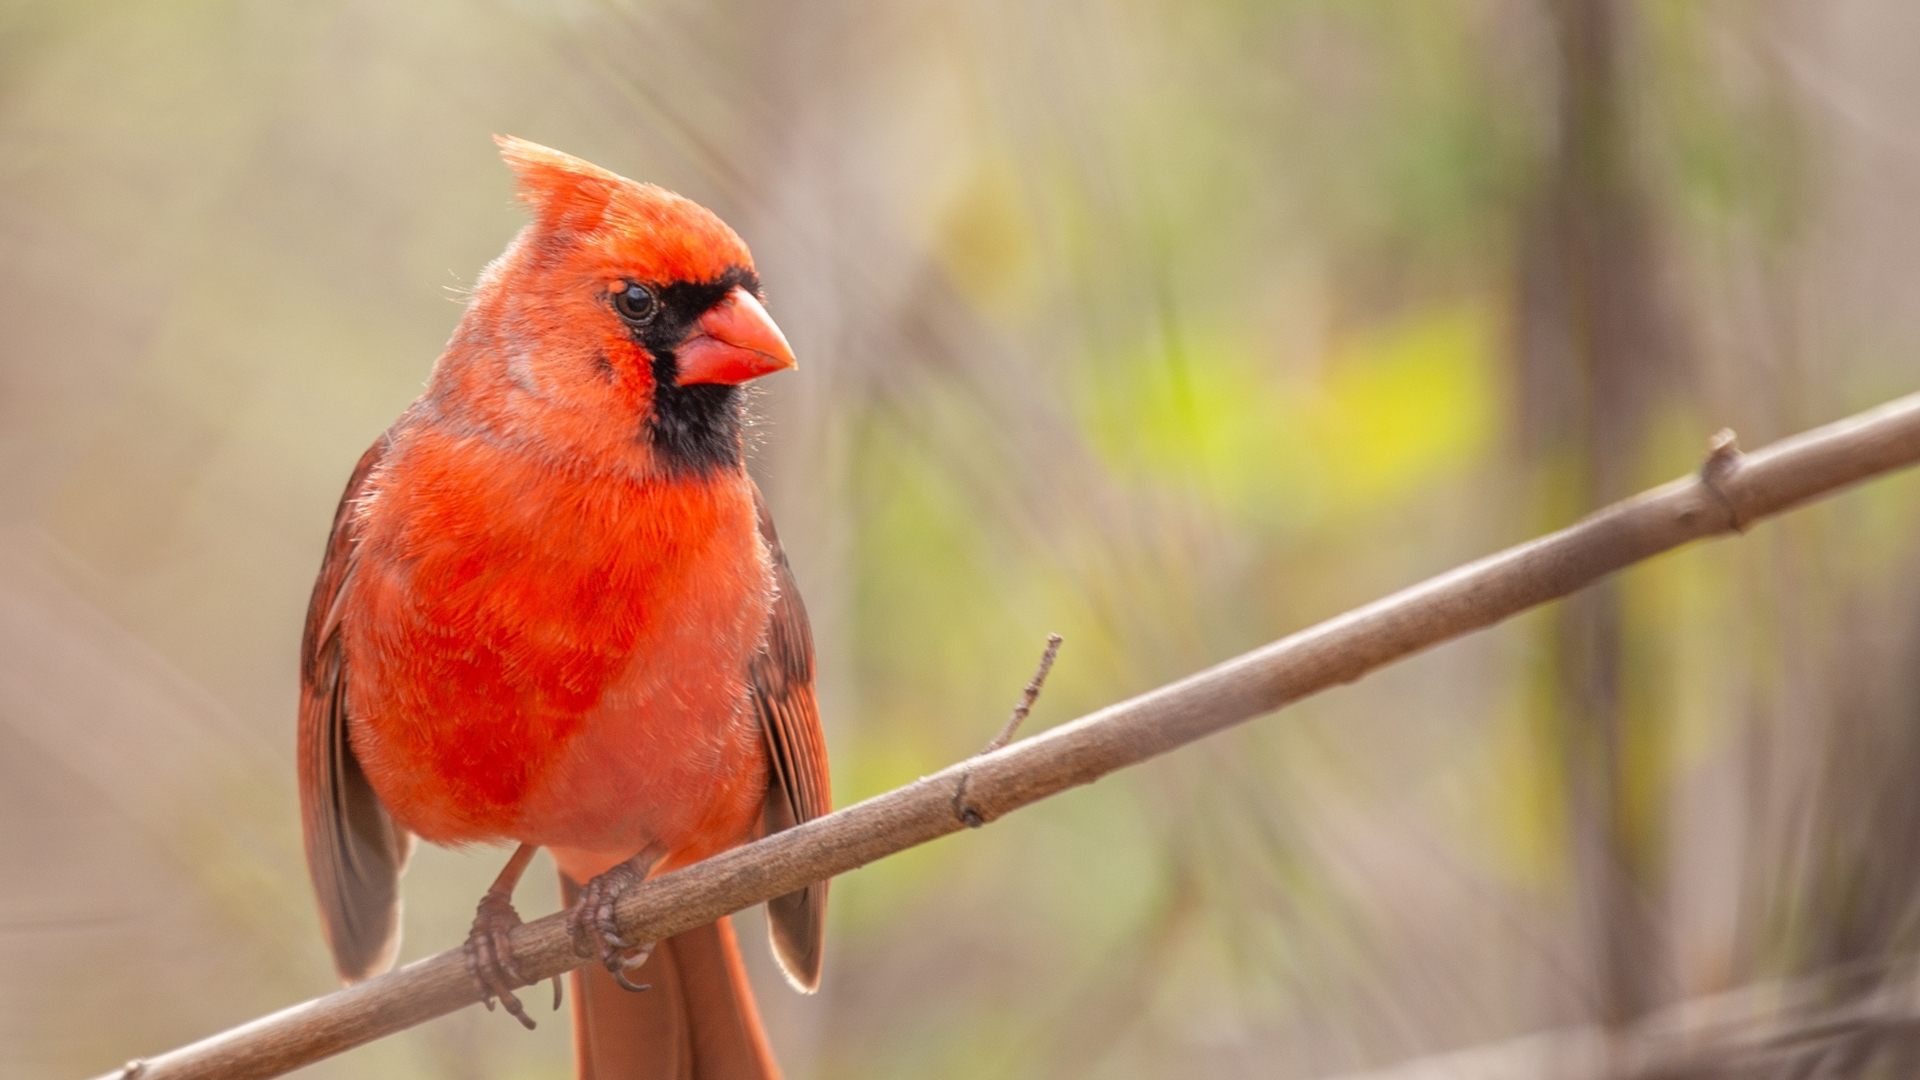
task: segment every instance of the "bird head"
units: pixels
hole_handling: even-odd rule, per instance
[[[707,208],[656,186],[636,182],[569,155],[519,139],[496,136],[503,158],[517,175],[519,196],[534,218],[481,277],[461,324],[436,370],[429,398],[491,428],[494,435],[538,441],[545,450],[617,460],[648,472],[697,473],[740,465],[744,382],[796,365],[792,349],[763,306],[751,255],[737,234]]]

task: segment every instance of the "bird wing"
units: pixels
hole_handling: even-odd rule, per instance
[[[806,611],[765,502],[756,486],[754,494],[760,532],[772,557],[777,591],[764,648],[751,660],[749,672],[756,710],[765,735],[772,770],[765,820],[770,833],[825,815],[831,808],[831,789],[824,739],[814,688],[814,663],[811,633]],[[774,952],[789,980],[804,992],[817,989],[821,964],[828,883],[822,881],[768,902],[769,930]]]
[[[348,674],[340,626],[342,597],[353,574],[358,528],[356,505],[389,444],[384,435],[361,458],[341,499],[310,603],[302,643],[298,752],[301,805],[307,861],[338,973],[349,984],[382,972],[392,965],[401,938],[398,879],[412,849],[413,835],[394,823],[370,785],[349,741]]]

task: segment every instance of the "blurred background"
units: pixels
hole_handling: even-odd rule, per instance
[[[1051,630],[1067,640],[1032,731],[1201,667],[1693,468],[1723,424],[1752,446],[1915,389],[1920,361],[1920,8],[1903,0],[1111,0],[180,1],[3,0],[0,9],[0,1074],[87,1076],[329,990],[332,982],[301,858],[292,762],[297,636],[333,507],[355,458],[418,392],[475,276],[523,221],[488,135],[508,131],[675,189],[716,209],[748,239],[802,369],[765,385],[753,452],[815,622],[838,803],[854,802],[972,754],[999,728]],[[823,991],[803,1000],[778,982],[751,913],[742,928],[776,1046],[794,1077],[1320,1077],[1573,1023],[1622,1021],[1680,999],[1798,974],[1844,971],[1843,995],[1913,948],[1920,865],[1920,491],[1907,475],[1641,566],[1612,583],[1120,776],[839,880]],[[473,1008],[309,1070],[312,1077],[563,1078],[570,1068],[562,1016],[533,1033]],[[505,852],[422,850],[407,877],[405,959],[456,946]],[[1911,1069],[1899,1041],[1866,1045],[1850,1068]],[[551,873],[535,871],[521,910],[552,911]]]

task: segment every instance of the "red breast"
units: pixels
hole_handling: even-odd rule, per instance
[[[363,510],[361,552],[342,598],[355,752],[395,820],[432,842],[520,841],[598,854],[604,866],[568,870],[582,881],[654,842],[691,860],[750,836],[767,782],[761,736],[747,706],[745,671],[766,624],[772,594],[768,556],[755,530],[751,492],[741,475],[701,481],[646,481],[617,476],[556,477],[539,462],[427,421],[398,431]]]

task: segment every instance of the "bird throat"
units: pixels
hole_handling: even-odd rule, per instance
[[[656,463],[666,471],[678,475],[703,475],[726,469],[738,469],[743,459],[742,432],[744,416],[744,393],[739,386],[715,384],[678,385],[672,381],[672,359],[669,353],[664,365],[656,358],[656,372],[666,367],[667,378],[656,378],[653,405],[644,422],[643,435],[652,449]]]

